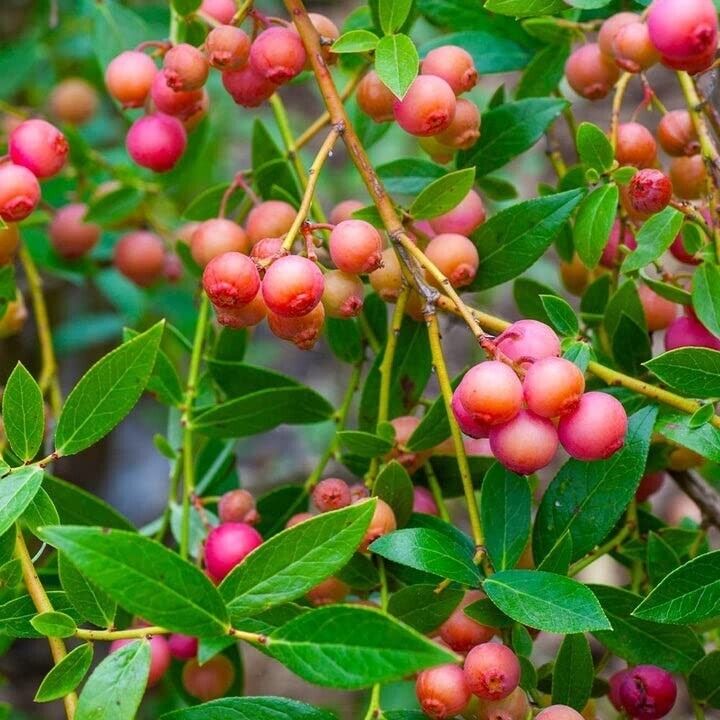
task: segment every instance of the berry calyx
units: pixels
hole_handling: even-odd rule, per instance
[[[362,220],[352,219],[340,222],[332,230],[329,241],[329,249],[332,261],[339,269],[346,273],[363,274],[372,272],[380,266],[382,254],[382,239],[378,231],[370,224]]]
[[[439,77],[446,81],[457,96],[472,89],[478,82],[478,72],[475,67],[473,57],[464,49],[455,45],[444,45],[431,50],[422,61],[421,72],[425,75],[431,75]]]
[[[467,655],[464,665],[464,672],[467,684],[471,692],[480,698],[488,700],[499,700],[506,697],[515,690],[519,683],[520,675],[520,663],[514,652],[504,645],[498,643],[488,642],[475,646]]]
[[[145,102],[150,92],[155,75],[159,72],[153,60],[147,55],[139,51],[125,51],[114,58],[109,64],[105,72],[105,83],[109,93],[124,107],[131,108],[141,107]]]
[[[141,287],[147,287],[151,285],[162,276],[165,262],[165,247],[159,236],[147,231],[135,231],[124,236],[118,241],[114,251],[114,264],[120,272]]]
[[[659,170],[647,168],[641,170],[634,175],[628,186],[629,200],[632,208],[637,212],[647,214],[653,214],[661,211],[668,205],[672,196],[673,188],[670,179]]]
[[[637,21],[627,24],[618,30],[612,42],[613,54],[617,65],[628,72],[637,73],[646,70],[660,61],[660,55],[652,43],[647,23]]]
[[[421,707],[424,713],[433,720],[446,720],[454,717],[465,709],[471,699],[471,694],[466,682],[463,670],[457,665],[448,664],[426,670],[419,673],[416,683],[416,694]]]
[[[314,503],[318,511],[322,513],[343,508],[351,504],[351,495],[349,486],[344,480],[337,478],[327,478],[320,481],[313,490],[312,497]]]
[[[161,113],[175,117],[182,121],[186,121],[194,117],[203,107],[205,95],[202,89],[186,91],[176,91],[170,88],[165,81],[163,72],[156,75],[152,82],[150,94],[155,109]]]
[[[244,523],[231,522],[221,524],[211,530],[206,539],[204,549],[204,562],[209,575],[216,582],[220,582],[255,549],[261,545],[263,541],[261,536],[251,525]]]
[[[254,262],[246,255],[236,252],[230,252],[214,257],[205,268],[202,277],[203,288],[215,307],[232,308],[240,307],[251,301],[256,295],[260,287],[260,277]]]
[[[471,284],[475,278],[479,265],[479,257],[477,249],[473,242],[465,236],[454,233],[441,233],[431,239],[426,248],[425,253],[427,257],[449,280],[453,287],[460,288]]]
[[[282,84],[292,79],[302,71],[306,62],[306,52],[298,34],[289,28],[281,27],[270,27],[262,32],[253,42],[250,51],[249,61],[255,71],[268,80],[276,84]]]
[[[0,218],[7,222],[18,222],[29,216],[37,206],[40,200],[41,191],[37,178],[31,171],[24,167],[10,162],[0,164]]]
[[[246,253],[251,248],[248,238],[242,227],[230,220],[223,218],[214,218],[201,223],[193,230],[190,240],[190,248],[192,257],[199,266],[203,268],[214,258],[222,254],[231,252]]]
[[[207,80],[209,72],[209,65],[207,59],[199,49],[187,43],[181,43],[171,48],[165,55],[163,63],[163,76],[168,86],[175,91],[192,91],[201,89]]]
[[[430,220],[430,226],[435,233],[456,233],[468,237],[486,221],[486,210],[479,194],[472,188],[465,197],[451,210]]]
[[[267,269],[262,285],[263,297],[268,308],[272,313],[284,317],[298,317],[306,315],[318,305],[322,296],[324,287],[323,275],[315,263],[308,259],[295,255],[290,255],[277,260]]]
[[[69,151],[69,147],[64,135],[53,125],[43,120],[37,119],[31,119],[23,122],[12,131],[8,140],[8,150],[12,162],[29,170],[39,179],[49,178],[57,174],[65,164]]]
[[[70,260],[80,258],[92,249],[100,239],[101,233],[101,227],[95,223],[83,221],[88,209],[84,203],[72,203],[59,209],[55,214],[49,226],[48,231],[51,243],[56,251],[60,256]]]
[[[128,132],[126,139],[126,148],[132,159],[139,165],[157,172],[165,172],[170,170],[174,167],[185,151],[187,141],[186,132],[182,124],[177,118],[167,115],[157,113],[142,117],[135,121]]]
[[[456,103],[455,95],[449,84],[441,78],[431,75],[419,75],[412,83],[402,100],[396,99],[393,105],[393,112],[395,119],[402,128],[411,135],[420,136],[427,136],[436,135],[449,127],[455,115]]]

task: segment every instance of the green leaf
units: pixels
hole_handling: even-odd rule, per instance
[[[518,203],[494,215],[474,233],[474,240],[482,259],[475,281],[468,289],[472,291],[483,290],[503,283],[516,277],[533,265],[546,251],[582,197],[583,190],[570,191]]]
[[[230,185],[229,181],[218,185],[214,185],[204,190],[193,199],[184,211],[182,216],[185,220],[192,221],[200,221],[212,218],[218,215],[220,205],[225,194]],[[232,194],[227,206],[227,211],[230,213],[235,210],[244,196],[244,192],[238,188]]]
[[[513,297],[520,313],[523,317],[537,320],[549,324],[549,317],[540,296],[554,295],[559,297],[559,294],[552,288],[531,278],[519,277],[513,283]]]
[[[408,17],[413,4],[413,0],[379,0],[378,5],[378,11],[381,28],[386,35],[393,33],[401,29]]]
[[[36,466],[28,466],[15,471],[0,481],[0,534],[4,534],[24,512],[35,496],[41,486],[44,472]]]
[[[660,212],[652,215],[642,226],[637,235],[637,248],[624,258],[621,268],[622,273],[628,273],[642,269],[660,257],[670,246],[680,231],[684,218],[682,213],[671,207],[667,207]]]
[[[83,574],[127,610],[171,631],[199,636],[211,636],[226,633],[229,627],[226,609],[217,590],[200,569],[184,561],[175,553],[149,538],[125,531],[76,526],[47,527],[39,533],[42,539],[66,554]]]
[[[248,615],[253,615],[272,607],[299,597],[344,566],[356,551],[371,521],[376,503],[368,500],[337,511],[326,513],[281,532],[265,542],[245,559],[243,563],[230,573],[220,586],[220,594],[226,603],[233,622]]]
[[[579,331],[579,322],[574,310],[564,299],[555,295],[541,295],[540,298],[552,326],[563,336],[574,337],[578,335]]]
[[[308,504],[308,494],[302,485],[285,485],[274,488],[257,499],[256,506],[261,518],[258,529],[265,540],[283,530],[287,521],[292,515],[307,510]]]
[[[113,623],[116,611],[116,603],[104,592],[87,580],[84,576],[62,552],[58,554],[58,565],[60,581],[69,601],[81,617],[100,627],[110,627]]]
[[[117,348],[97,362],[80,380],[68,396],[59,418],[55,438],[56,450],[61,456],[75,454],[89,447],[106,435],[129,413],[139,399],[147,384],[154,367],[165,321],[161,321],[142,334]]]
[[[485,533],[485,543],[494,568],[499,571],[513,568],[522,554],[530,535],[531,511],[531,493],[526,479],[506,469],[499,463],[494,463],[483,479],[480,507],[483,526]]]
[[[631,319],[642,329],[646,331],[646,321],[642,305],[634,282],[626,280],[614,293],[607,304],[603,320],[606,331],[611,339],[615,335],[623,314],[627,315]]]
[[[278,697],[233,697],[219,699],[204,703],[198,706],[181,709],[163,715],[161,720],[335,720],[335,716],[328,712],[294,700]]]
[[[133,47],[149,37],[150,30],[137,14],[114,0],[107,2],[98,3],[91,0],[85,0],[86,13],[93,20],[93,35],[91,45],[97,56],[100,66],[103,71],[111,60],[129,47]]]
[[[30,621],[32,626],[43,636],[59,638],[71,637],[75,634],[77,627],[73,619],[65,613],[54,611],[49,611],[37,615]]]
[[[389,192],[395,194],[415,195],[422,192],[432,181],[444,177],[447,171],[443,167],[424,159],[416,158],[400,158],[378,166],[376,170]]]
[[[95,669],[86,683],[79,699],[75,720],[133,720],[144,695],[150,668],[150,643],[146,640],[139,640],[126,645],[106,657]]]
[[[494,176],[487,175],[477,180],[477,184],[487,197],[493,200],[500,201],[505,201],[512,200],[518,197],[518,192],[515,186],[510,182],[502,178]]]
[[[343,319],[327,317],[325,323],[325,335],[328,345],[335,356],[343,362],[356,364],[360,362],[364,356],[363,337],[357,320],[353,318]]]
[[[614,154],[611,144],[605,133],[596,125],[589,122],[582,122],[578,127],[576,135],[576,142],[580,159],[586,166],[595,170],[600,174],[607,172],[611,169],[615,161]]]
[[[503,628],[513,626],[513,621],[496,607],[491,600],[486,597],[470,604],[464,608],[464,613],[469,617],[483,625],[496,628]]]
[[[684,347],[666,352],[644,363],[663,383],[685,396],[703,398],[714,398],[720,396],[720,351],[697,347]]]
[[[0,632],[15,638],[34,638],[43,636],[30,623],[37,614],[37,609],[29,595],[22,595],[0,605]],[[65,593],[57,591],[48,591],[48,597],[55,610],[73,616],[73,611],[68,602]]]
[[[402,99],[417,75],[419,66],[419,58],[417,50],[413,42],[407,35],[401,34],[385,35],[379,42],[375,50],[375,69],[380,79],[398,98]]]
[[[692,292],[692,304],[696,314],[701,323],[713,334],[720,337],[720,294],[717,289],[720,285],[720,269],[709,262],[705,262],[693,271]]]
[[[409,674],[425,668],[456,661],[456,657],[415,631],[377,610],[367,607],[337,605],[321,608],[301,616],[279,628],[267,638],[266,648],[269,654],[305,680],[327,687],[355,689],[398,680]]]
[[[584,199],[580,205],[573,231],[574,245],[579,256],[585,265],[590,268],[596,267],[606,245],[616,216],[619,193],[617,185],[611,183],[596,188],[588,195]]]
[[[409,520],[412,513],[414,498],[413,485],[407,471],[399,462],[392,460],[381,470],[376,479],[373,488],[373,494],[386,502],[394,511],[398,527],[404,527]]]
[[[21,521],[34,535],[38,528],[43,526],[60,524],[60,519],[57,511],[52,501],[47,493],[41,487],[32,500],[21,517]]]
[[[563,575],[567,575],[573,554],[572,537],[569,530],[566,530],[558,539],[542,560],[535,555],[535,560],[537,563],[537,569],[549,572],[554,572]]]
[[[211,437],[222,438],[234,438],[245,437],[268,431],[282,424],[311,424],[321,422],[330,418],[334,410],[333,406],[317,392],[305,386],[272,388],[255,392],[220,404],[198,414],[193,420],[192,426],[196,430]]]
[[[4,317],[8,304],[16,298],[17,290],[15,281],[14,266],[11,264],[0,267],[0,319]]]
[[[243,362],[224,360],[210,360],[207,365],[212,378],[222,391],[230,398],[243,397],[262,390],[283,387],[301,387],[300,383],[287,375],[262,367],[248,364]]]
[[[78,686],[89,669],[93,658],[93,647],[91,643],[84,643],[71,651],[45,676],[34,698],[35,702],[48,702],[59,699],[70,693]]]
[[[653,290],[657,294],[671,301],[679,304],[688,305],[692,304],[691,294],[684,289],[676,285],[660,281],[655,278],[651,278],[644,272],[640,270],[640,277],[643,283]]]
[[[437,586],[429,584],[416,584],[402,588],[390,596],[388,604],[388,612],[402,622],[423,634],[430,635],[436,631],[450,616],[460,603],[464,594],[460,589],[449,587],[437,593]]]
[[[720,549],[694,558],[666,576],[650,593],[633,612],[634,617],[667,624],[689,624],[720,616]]]
[[[662,409],[655,427],[656,432],[668,439],[692,450],[716,463],[720,463],[720,429],[708,423],[698,427],[692,427],[692,417],[682,412]]]
[[[552,693],[552,704],[566,705],[580,711],[584,708],[590,697],[594,675],[594,666],[589,644],[585,636],[581,634],[571,634],[565,636],[561,645],[553,668]]]
[[[106,226],[125,219],[137,210],[145,198],[144,192],[136,187],[121,187],[106,193],[102,194],[90,202],[88,210],[84,217],[84,222],[91,222]]]
[[[564,75],[565,64],[570,52],[570,43],[565,43],[552,44],[542,48],[538,51],[527,66],[518,84],[515,98],[520,99],[532,97],[545,97],[552,94],[557,88]]]
[[[378,457],[384,455],[392,449],[393,443],[386,439],[371,433],[360,431],[341,431],[337,433],[337,437],[342,446],[349,452],[361,457],[370,458]]]
[[[591,586],[612,625],[612,631],[597,631],[593,633],[600,642],[613,653],[633,664],[656,664],[674,672],[687,672],[703,655],[703,648],[695,633],[690,628],[663,625],[633,617],[632,612],[642,598],[625,589],[601,585]]]
[[[5,434],[14,452],[21,460],[28,461],[32,460],[40,449],[43,440],[45,423],[43,397],[40,388],[22,363],[18,362],[8,379],[2,397],[2,411]]]
[[[483,589],[495,605],[509,617],[525,625],[549,632],[566,634],[605,629],[612,629],[596,598],[586,586],[572,579],[553,573],[525,570],[507,570],[494,574],[483,582]]]
[[[525,17],[545,15],[550,15],[567,9],[565,2],[562,0],[486,0],[484,7],[489,11],[516,17]]]
[[[370,558],[366,555],[357,551],[339,571],[335,573],[335,577],[341,580],[355,590],[368,591],[375,589],[380,585],[380,580],[378,571]]]
[[[536,519],[533,542],[535,558],[543,558],[550,552],[558,539],[569,530],[572,539],[573,559],[577,559],[590,551],[607,536],[634,495],[644,472],[656,411],[652,406],[641,410],[630,417],[625,445],[608,459],[594,462],[583,462],[573,459],[568,461],[553,480],[543,496]]]
[[[720,674],[720,651],[714,651],[702,658],[692,669],[688,677],[688,687],[693,698],[699,702],[704,703],[714,708],[720,708],[720,684],[716,681]]]
[[[0,589],[15,588],[22,580],[22,567],[20,561],[16,558],[3,563],[0,567]]]
[[[378,36],[368,30],[358,29],[344,33],[335,41],[331,47],[331,51],[338,54],[343,53],[361,53],[374,51],[379,41]]]
[[[482,114],[482,133],[480,138],[471,149],[462,151],[458,155],[457,161],[458,167],[475,167],[478,176],[482,176],[502,167],[508,162],[533,146],[567,105],[566,101],[552,98],[529,98],[503,104]]]
[[[652,585],[656,585],[668,574],[681,565],[680,561],[674,550],[661,536],[654,532],[649,532],[647,543],[647,567],[649,579]]]
[[[428,185],[416,198],[410,207],[409,212],[415,219],[424,219],[433,218],[446,213],[455,207],[465,198],[472,188],[475,174],[474,168],[467,168],[449,173]]]
[[[181,15],[185,16],[197,10],[201,4],[201,0],[172,0],[172,4],[175,10]]]
[[[618,323],[612,338],[612,348],[613,356],[622,369],[634,375],[639,375],[642,371],[641,365],[653,355],[649,336],[643,324],[639,324],[625,312],[621,312]]]
[[[478,587],[481,577],[480,572],[473,561],[473,553],[465,546],[436,530],[427,528],[407,528],[393,532],[378,539],[370,546],[371,551],[391,561],[472,587]]]

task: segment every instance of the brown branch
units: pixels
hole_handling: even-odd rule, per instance
[[[688,471],[671,471],[670,475],[684,493],[694,501],[701,511],[704,518],[711,524],[717,528],[720,528],[720,494],[703,479],[696,474]]]

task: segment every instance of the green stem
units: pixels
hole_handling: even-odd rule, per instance
[[[573,576],[577,574],[596,560],[619,547],[626,538],[630,535],[631,529],[630,525],[626,524],[615,536],[589,554],[585,557],[577,561],[571,565],[568,572],[569,576]]]
[[[442,490],[435,472],[430,461],[425,463],[425,470],[428,480],[428,484],[439,511],[441,519],[447,522],[452,522],[445,502],[442,494]]]
[[[390,393],[392,381],[392,373],[398,338],[409,294],[409,287],[404,285],[393,311],[391,325],[379,370],[381,378],[379,393],[377,423],[387,422],[389,418]]]
[[[358,315],[357,320],[363,335],[374,354],[376,355],[381,351],[382,346],[369,323],[364,310]]]

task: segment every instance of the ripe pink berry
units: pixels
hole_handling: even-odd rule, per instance
[[[41,191],[37,178],[31,171],[24,167],[10,162],[0,163],[0,218],[7,222],[18,222],[29,216],[37,206],[40,200]]]
[[[509,695],[505,698],[499,701],[479,700],[477,706],[477,720],[526,720],[530,713],[530,708],[527,697],[522,688],[518,687]]]
[[[481,117],[478,107],[474,102],[464,99],[457,99],[455,113],[452,121],[448,128],[433,137],[441,144],[454,149],[469,149],[476,143],[480,136]]]
[[[198,638],[181,634],[171,634],[167,641],[169,650],[172,657],[179,660],[189,660],[197,657],[198,647]]]
[[[352,214],[356,211],[364,207],[363,203],[357,200],[350,199],[338,203],[331,211],[329,215],[329,222],[334,225],[337,225],[343,221],[353,219]]]
[[[422,74],[436,76],[446,81],[457,96],[472,89],[478,82],[478,73],[474,65],[473,57],[461,47],[453,45],[444,45],[431,50],[422,61],[421,70]]]
[[[600,50],[606,57],[614,57],[613,47],[613,43],[619,31],[624,27],[640,20],[640,16],[631,12],[620,12],[612,15],[603,22],[599,32],[597,41]]]
[[[246,230],[249,240],[252,245],[265,238],[278,238],[286,234],[292,225],[297,215],[296,209],[286,201],[270,200],[261,203],[252,209],[248,215],[246,223]]]
[[[585,380],[582,371],[573,363],[563,358],[549,357],[537,361],[530,365],[523,381],[524,396],[528,409],[534,413],[544,418],[553,418],[567,413],[576,407],[585,389]]]
[[[685,71],[692,75],[705,71],[712,65],[715,59],[715,47],[711,46],[707,52],[699,55],[681,59],[662,56],[661,59],[662,64],[671,69]]]
[[[397,522],[393,510],[386,502],[377,497],[376,501],[377,505],[370,524],[360,545],[359,550],[363,552],[367,550],[370,544],[379,538],[396,530],[397,528]]]
[[[455,95],[448,83],[441,78],[431,75],[419,75],[413,82],[402,100],[396,99],[393,105],[393,111],[395,119],[402,128],[411,135],[422,136],[436,135],[449,127],[455,115],[456,103]]]
[[[686,155],[696,155],[700,149],[698,137],[690,113],[686,110],[672,110],[663,115],[657,127],[657,138],[664,151],[674,157]]]
[[[665,475],[663,472],[656,472],[644,475],[640,482],[635,494],[635,499],[639,502],[643,502],[646,500],[660,489],[664,483]]]
[[[55,214],[49,226],[48,231],[51,243],[59,255],[67,259],[76,259],[83,256],[93,248],[100,238],[101,232],[100,226],[94,223],[84,221],[84,217],[88,209],[87,205],[80,203],[72,203],[59,209]]]
[[[176,91],[168,86],[162,72],[156,75],[152,82],[151,89],[151,98],[156,110],[162,113],[176,117],[181,120],[188,120],[196,116],[198,112],[202,111],[206,95],[202,89],[187,91]]]
[[[266,271],[262,286],[263,297],[268,308],[275,314],[286,317],[299,317],[307,314],[317,306],[322,296],[324,287],[323,275],[315,263],[308,259],[295,255],[290,255],[276,260]]]
[[[422,671],[418,676],[416,684],[416,694],[421,707],[424,713],[433,720],[446,720],[454,717],[465,709],[471,699],[471,694],[466,682],[463,670],[457,665],[448,664]]]
[[[700,154],[688,157],[676,157],[671,160],[669,174],[675,196],[685,200],[695,200],[700,198],[705,194],[707,186],[707,172],[703,157]]]
[[[614,268],[621,262],[624,257],[620,250],[620,244],[633,251],[637,246],[637,242],[628,225],[622,224],[618,218],[614,223],[607,243],[603,251],[600,261],[601,265],[610,269]],[[621,241],[621,229],[622,231],[622,244]]]
[[[671,350],[684,347],[702,347],[710,349],[720,350],[720,339],[715,336],[694,317],[690,316],[682,316],[673,321],[666,331],[664,341],[665,350]]]
[[[420,486],[415,486],[413,489],[413,512],[438,516],[438,507],[432,494],[427,488]]]
[[[271,311],[267,313],[268,325],[272,333],[281,339],[288,340],[302,350],[311,350],[319,338],[324,324],[325,312],[322,304],[318,304],[315,308],[305,315],[289,317],[277,314]]]
[[[20,235],[16,225],[10,224],[5,227],[0,229],[0,266],[6,266],[14,260],[15,255],[20,243]]]
[[[461,401],[460,396],[459,387],[453,392],[452,403],[452,409],[456,420],[462,432],[472,438],[486,438],[489,432],[489,426],[476,420],[470,412],[466,410]]]
[[[663,717],[669,713],[675,703],[677,692],[677,686],[671,674],[659,667],[651,665],[640,665],[628,670],[621,684],[619,693],[622,704],[627,713],[638,720],[656,720]]]
[[[243,489],[237,489],[224,493],[221,497],[218,503],[218,515],[221,523],[232,522],[242,522],[253,525],[256,524],[259,518],[255,505],[255,501],[251,493]]]
[[[214,258],[222,254],[230,252],[247,253],[250,247],[250,243],[244,230],[236,222],[223,218],[214,218],[200,223],[193,231],[190,240],[191,256],[200,267],[204,267]]]
[[[457,206],[446,213],[430,220],[430,225],[436,233],[455,233],[469,237],[486,219],[486,212],[481,197],[476,191],[471,189],[465,197]]]
[[[514,652],[504,645],[498,643],[486,642],[475,647],[469,652],[465,660],[464,667],[465,678],[472,693],[480,698],[490,700],[499,700],[508,696],[518,686],[520,677],[520,663]]]
[[[156,172],[165,172],[173,168],[185,151],[187,139],[185,130],[181,122],[177,118],[167,115],[157,113],[142,117],[135,121],[128,132],[126,139],[126,148],[132,159],[139,165],[150,169]]]
[[[265,260],[276,259],[284,255],[289,254],[282,247],[283,242],[281,238],[265,238],[255,243],[252,247],[250,254],[252,258],[258,261]]]
[[[382,265],[369,275],[369,280],[372,287],[381,299],[387,302],[393,302],[397,301],[401,291],[403,283],[403,277],[399,261],[395,252],[391,247],[382,252],[381,259]]]
[[[673,189],[670,179],[660,171],[655,169],[643,169],[636,173],[631,180],[628,187],[629,191],[629,199],[632,207],[636,212],[653,214],[661,211],[669,204],[672,195]]]
[[[212,29],[205,40],[205,48],[210,64],[220,70],[235,70],[245,66],[249,58],[250,40],[247,34],[240,28],[230,25],[222,25]]]
[[[515,417],[521,408],[523,392],[521,382],[510,366],[498,361],[486,361],[474,366],[466,374],[458,387],[458,393],[460,401],[465,410],[478,422],[489,425],[497,425],[508,421]]]
[[[312,497],[314,503],[317,509],[322,513],[343,508],[351,504],[351,495],[349,486],[344,480],[337,478],[326,478],[318,483],[313,490]]]
[[[171,661],[171,656],[167,641],[163,636],[155,635],[150,638],[150,650],[151,656],[147,683],[147,687],[153,687],[157,685],[170,667]],[[110,646],[110,653],[116,652],[125,646],[136,641],[132,639],[120,639],[112,642]]]
[[[351,588],[347,584],[335,577],[329,577],[307,592],[306,596],[311,603],[317,607],[342,602],[350,593]]]
[[[200,10],[214,19],[218,22],[224,24],[230,24],[238,10],[235,0],[202,0]]]
[[[619,712],[623,711],[620,695],[620,688],[629,671],[629,667],[616,672],[609,678],[609,687],[608,698],[615,709]]]
[[[397,417],[391,420],[391,424],[395,432],[395,440],[393,449],[388,454],[387,459],[395,459],[402,465],[412,474],[420,468],[431,455],[431,450],[423,451],[411,451],[405,447],[413,433],[420,423],[419,418],[410,415]]]
[[[640,168],[650,167],[655,164],[657,153],[657,145],[651,132],[642,124],[635,122],[628,122],[618,125],[617,137],[616,158],[619,164],[634,166]]]
[[[660,55],[652,44],[647,24],[643,22],[632,22],[619,29],[612,43],[613,53],[617,65],[628,72],[637,73],[646,70],[660,61]]]
[[[140,107],[145,103],[158,70],[152,58],[140,51],[125,51],[114,58],[107,67],[105,74],[105,82],[109,93],[125,107],[132,108]]]
[[[558,448],[558,434],[552,421],[527,410],[521,410],[516,416],[507,422],[490,428],[489,437],[491,449],[496,458],[507,468],[520,475],[529,475],[545,467],[553,460]]]
[[[329,241],[329,249],[332,261],[339,269],[347,273],[362,274],[371,272],[380,266],[382,250],[382,239],[378,231],[370,224],[362,220],[352,219],[341,222],[333,228]]]
[[[236,104],[245,107],[258,107],[274,93],[278,86],[256,71],[251,65],[247,65],[237,70],[230,70],[222,72],[222,81],[225,88]]]
[[[393,107],[396,101],[396,97],[392,92],[380,79],[375,71],[371,69],[363,78],[358,87],[356,95],[358,105],[362,111],[377,123],[388,122],[394,119]]]
[[[202,279],[203,287],[211,302],[217,307],[234,308],[240,307],[250,302],[256,295],[260,287],[260,277],[254,262],[246,255],[235,252],[228,252],[213,258],[204,269]]]
[[[250,51],[250,63],[257,73],[276,84],[282,84],[292,79],[302,71],[306,62],[306,52],[298,34],[289,28],[281,27],[270,27],[262,32],[253,42]]]
[[[325,274],[324,279],[324,289],[322,297],[322,302],[329,317],[346,318],[353,317],[359,314],[363,307],[364,287],[362,281],[356,276],[336,269]]]
[[[207,59],[199,49],[187,43],[181,43],[171,48],[165,55],[163,61],[163,74],[168,87],[176,91],[192,91],[201,89],[207,80],[209,72],[209,65]]]
[[[294,515],[289,518],[285,525],[286,529],[293,527],[314,517],[315,516],[308,512],[302,512]]]
[[[146,231],[136,231],[125,235],[116,244],[114,252],[114,264],[120,272],[138,285],[145,287],[150,286],[161,277],[165,262],[165,248],[163,242],[156,234]]]
[[[54,87],[50,94],[49,103],[52,115],[59,121],[75,125],[81,125],[91,120],[97,109],[99,101],[97,92],[93,86],[82,78],[72,77],[63,80]]]
[[[619,77],[619,70],[611,58],[602,53],[597,43],[588,43],[579,47],[571,54],[566,63],[565,71],[568,82],[574,91],[579,95],[590,100],[597,100],[605,97],[610,91]]]
[[[495,629],[477,622],[464,613],[464,609],[469,605],[485,597],[484,593],[477,591],[467,591],[459,605],[445,622],[440,626],[439,633],[441,638],[453,651],[464,654],[469,652],[473,647],[490,641],[495,633]]]
[[[563,448],[574,458],[588,461],[608,458],[623,446],[627,429],[627,415],[621,403],[610,394],[599,392],[588,392],[583,395],[575,409],[561,418],[558,425],[558,435]]]
[[[533,320],[520,320],[508,327],[496,340],[497,349],[514,362],[519,362],[524,365],[548,357],[561,355],[560,341],[555,332],[546,324]]]
[[[669,248],[670,253],[679,261],[691,265],[699,265],[701,261],[695,257],[695,255],[689,253],[684,245],[682,233],[679,233]]]
[[[479,257],[477,249],[473,242],[463,235],[452,233],[442,233],[431,239],[425,250],[426,255],[450,281],[451,285],[457,289],[471,284],[475,278],[479,265]]]
[[[253,527],[245,523],[233,523],[222,523],[211,530],[205,542],[204,553],[205,566],[212,579],[219,583],[255,549],[262,544],[262,537]]]
[[[667,328],[676,319],[678,312],[678,305],[667,299],[662,297],[645,285],[642,284],[638,286],[638,293],[643,309],[646,321],[647,329],[651,332]]]
[[[206,702],[223,697],[231,688],[235,680],[235,669],[233,664],[224,654],[218,654],[201,665],[196,659],[189,660],[183,667],[182,676],[183,686],[187,693],[202,702]]]
[[[542,710],[537,716],[535,720],[584,720],[584,716],[569,706],[563,705],[552,705]]]
[[[221,325],[236,329],[240,329],[257,325],[265,318],[267,311],[262,295],[260,288],[254,298],[248,303],[242,306],[234,308],[228,308],[214,307],[218,323]]]
[[[48,178],[58,173],[66,162],[69,150],[68,144],[63,134],[53,125],[43,120],[37,119],[31,119],[23,122],[13,130],[8,139],[8,149],[10,158],[14,164],[28,168],[38,179]]]

